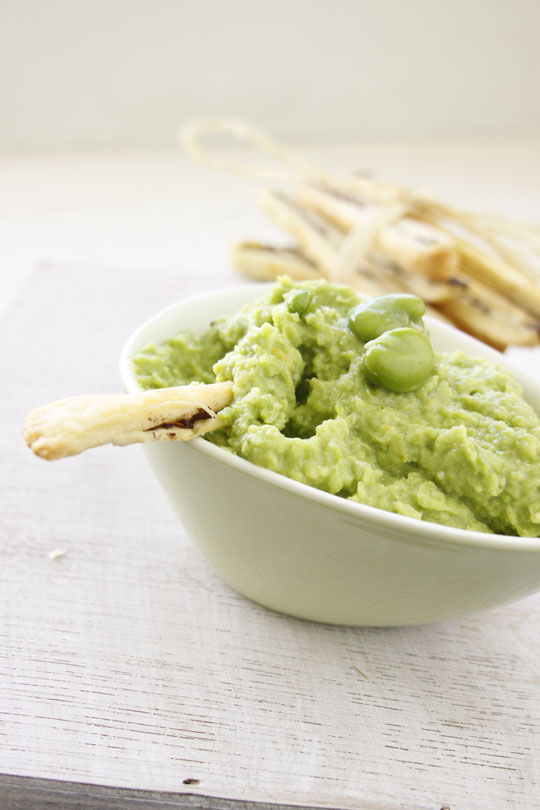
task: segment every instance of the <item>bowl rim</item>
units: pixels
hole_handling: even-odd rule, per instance
[[[295,480],[284,475],[267,469],[207,441],[202,436],[189,440],[190,447],[234,468],[269,484],[325,506],[350,518],[363,519],[366,523],[379,526],[400,535],[403,542],[416,538],[446,545],[451,544],[461,548],[471,548],[502,551],[520,551],[540,553],[540,542],[539,538],[494,534],[456,528],[417,519],[346,499]],[[261,296],[275,285],[271,282],[228,286],[215,290],[181,298],[149,317],[132,331],[122,347],[119,360],[120,377],[128,394],[141,391],[132,366],[133,353],[141,349],[141,335],[154,328],[163,320],[177,310],[201,301],[243,295],[253,290],[253,299]],[[468,342],[481,348],[481,354],[492,358],[505,369],[514,374],[518,382],[526,376],[522,370],[515,366],[503,355],[475,338],[429,316],[425,316],[426,323],[443,332],[456,332]],[[537,386],[534,380],[527,376],[528,385]]]

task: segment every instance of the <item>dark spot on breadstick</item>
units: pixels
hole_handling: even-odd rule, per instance
[[[490,307],[480,299],[476,297],[471,296],[469,300],[470,304],[486,315],[489,315],[491,312]]]
[[[192,429],[197,422],[202,420],[211,418],[211,415],[207,413],[204,409],[198,409],[191,417],[183,418],[170,422],[158,424],[153,427],[148,429],[149,431],[166,430],[175,428],[186,429]],[[169,434],[170,436],[174,436],[174,434]]]
[[[355,197],[344,192],[333,188],[329,188],[323,185],[319,185],[317,188],[328,195],[352,204],[360,208],[364,208],[368,207],[367,201],[357,197]]]

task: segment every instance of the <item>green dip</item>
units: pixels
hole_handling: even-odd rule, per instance
[[[519,385],[492,361],[459,353],[436,354],[434,365],[425,382],[412,392],[398,393],[376,385],[366,378],[362,362],[365,344],[349,329],[348,314],[361,300],[351,289],[318,281],[296,283],[282,277],[266,297],[248,305],[233,317],[217,320],[200,336],[182,333],[160,346],[150,345],[133,359],[137,376],[143,390],[191,383],[233,380],[234,400],[222,413],[225,427],[205,438],[254,463],[330,493],[399,514],[463,529],[536,537],[540,535],[540,418],[523,399]],[[300,297],[298,290],[311,293]]]

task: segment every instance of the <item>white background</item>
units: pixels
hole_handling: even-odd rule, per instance
[[[228,113],[247,117],[277,133],[310,138],[498,137],[540,132],[540,2],[532,0],[292,0],[0,0],[0,150],[45,149],[173,145],[177,125],[192,115]]]

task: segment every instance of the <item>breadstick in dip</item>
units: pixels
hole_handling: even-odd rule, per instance
[[[184,441],[221,427],[219,412],[232,401],[232,382],[200,384],[169,388],[154,389],[145,392],[121,395],[88,395],[67,398],[36,408],[27,415],[23,428],[23,437],[32,451],[43,459],[52,460],[78,454],[90,448],[111,443],[119,446],[150,441]]]

